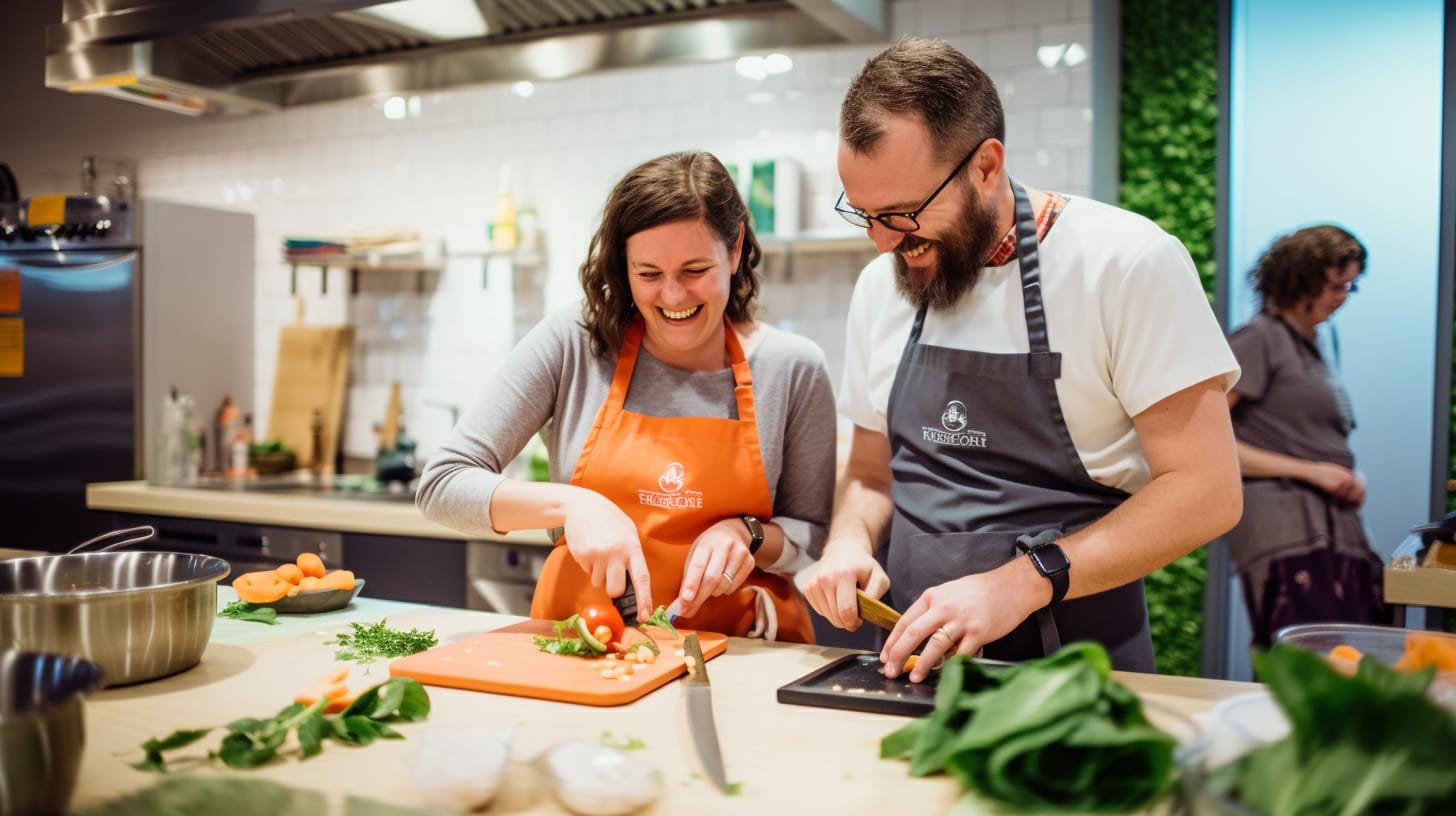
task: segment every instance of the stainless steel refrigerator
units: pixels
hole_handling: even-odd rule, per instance
[[[49,196],[0,205],[0,547],[63,551],[108,528],[108,516],[86,509],[86,484],[144,478],[161,403],[172,386],[194,395],[200,411],[209,410],[228,392],[243,405],[251,404],[253,372],[253,216],[174,203]]]

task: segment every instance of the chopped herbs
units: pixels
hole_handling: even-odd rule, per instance
[[[233,601],[217,613],[219,617],[230,618],[234,619],[264,623],[272,625],[277,625],[277,611],[270,607],[253,605],[244,601]]]
[[[274,758],[290,733],[296,729],[302,759],[320,753],[325,738],[360,747],[381,738],[400,739],[402,735],[390,728],[388,723],[423,720],[429,715],[431,705],[427,692],[417,680],[395,677],[365,691],[341,713],[331,715],[322,713],[330,701],[322,697],[312,705],[293,703],[265,721],[246,717],[224,726],[228,733],[217,750],[208,752],[208,759],[219,759],[229,767],[243,769],[261,766]],[[141,745],[145,758],[132,766],[143,771],[165,772],[166,768],[163,752],[191,745],[216,728],[179,730],[161,739],[149,739]]]
[[[629,735],[619,739],[615,738],[611,731],[603,731],[599,742],[604,746],[623,751],[641,750],[646,748],[646,744],[641,740]]]
[[[387,628],[387,618],[368,626],[350,622],[353,632],[337,634],[334,640],[325,643],[339,647],[334,654],[337,660],[369,663],[381,658],[386,659],[408,656],[433,647],[439,643],[433,629],[425,633],[413,628],[407,632]]]

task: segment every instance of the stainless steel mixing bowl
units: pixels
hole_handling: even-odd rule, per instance
[[[106,686],[131,684],[176,673],[196,665],[206,647],[217,611],[217,582],[227,576],[231,567],[221,558],[195,554],[143,551],[76,553],[0,561],[0,648],[82,656],[101,665]]]
[[[84,740],[83,696],[99,685],[103,670],[93,662],[70,656],[0,651],[0,813],[14,816],[66,813],[77,778]]]

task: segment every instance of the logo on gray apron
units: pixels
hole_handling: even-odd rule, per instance
[[[667,508],[701,508],[703,501],[702,492],[692,490],[684,490],[686,479],[685,468],[680,462],[671,462],[657,479],[657,484],[661,492],[642,489],[638,490],[639,504]]]
[[[983,432],[968,428],[968,414],[965,404],[958,400],[950,400],[940,416],[941,428],[922,426],[923,440],[936,444],[960,447],[986,448],[987,444],[987,435]]]

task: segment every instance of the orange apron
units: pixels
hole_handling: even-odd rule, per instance
[[[571,483],[596,491],[621,508],[636,525],[651,581],[653,603],[664,605],[678,596],[690,544],[713,523],[745,513],[767,520],[773,513],[771,493],[763,465],[756,423],[750,368],[732,326],[725,321],[726,346],[734,375],[738,418],[656,417],[625,411],[624,404],[645,329],[639,316],[625,332],[608,398],[599,411],[579,457]],[[684,628],[744,636],[754,629],[759,603],[772,604],[777,624],[764,634],[777,640],[813,643],[813,630],[807,606],[789,579],[755,568],[742,587],[729,595],[709,597],[692,617],[681,617],[676,623]],[[605,590],[595,586],[571,556],[562,537],[548,558],[533,594],[531,617],[562,620],[590,604],[611,602]]]

